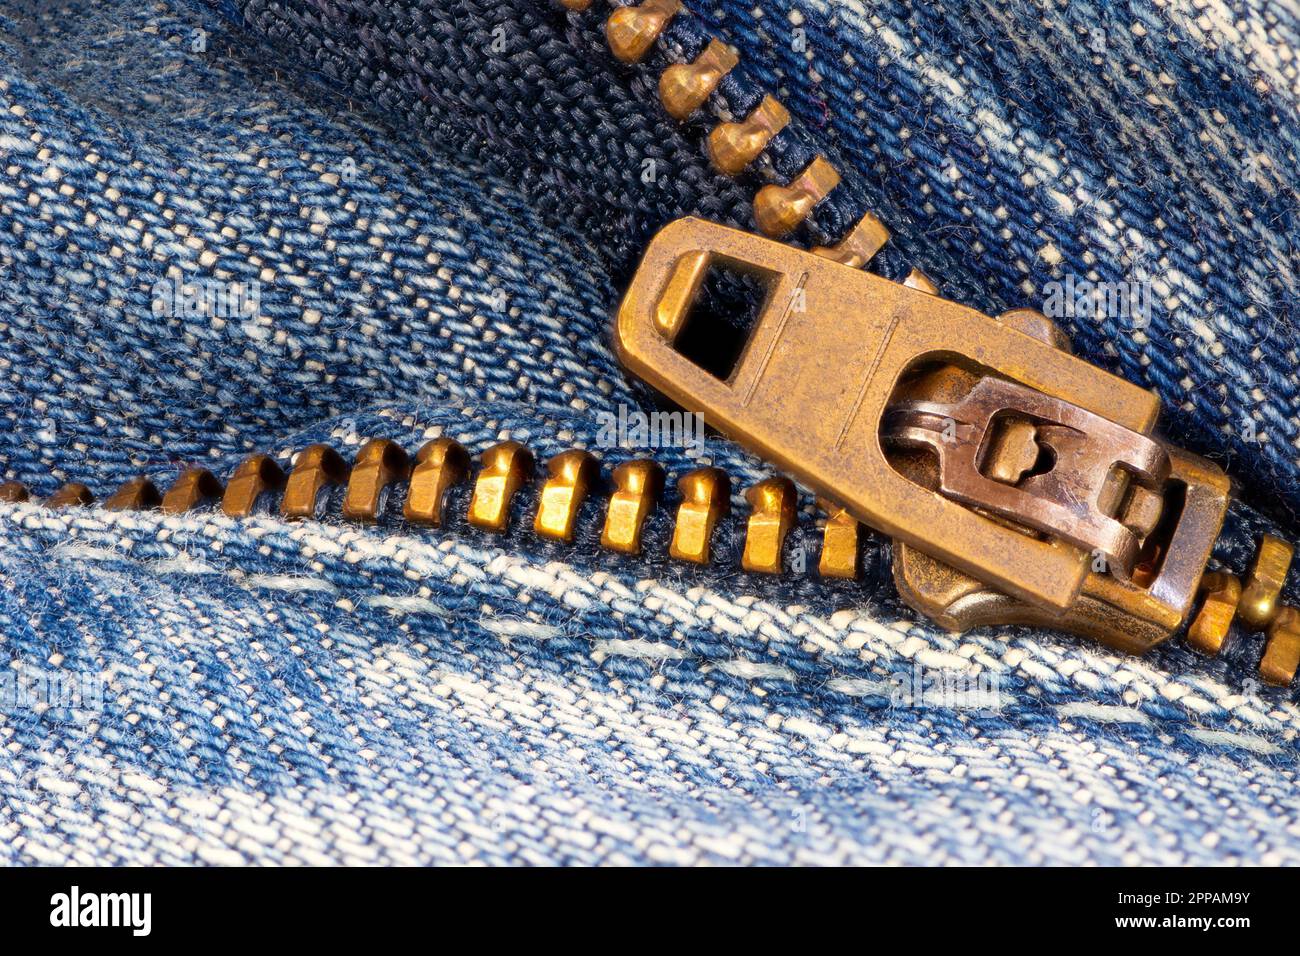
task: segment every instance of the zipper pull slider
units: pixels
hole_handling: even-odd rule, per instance
[[[1190,613],[1196,589],[1226,511],[1228,483],[1220,468],[1156,439],[1157,396],[1070,355],[1058,330],[1041,314],[1018,309],[1001,320],[937,296],[932,287],[914,288],[846,266],[827,257],[702,220],[682,219],[667,226],[652,241],[618,311],[615,350],[630,372],[842,508],[853,518],[897,539],[895,576],[905,600],[956,629],[993,621],[1043,623],[1085,633],[1136,652],[1171,635]],[[709,339],[701,292],[714,269],[763,286],[763,302],[733,362],[698,361],[677,346]]]

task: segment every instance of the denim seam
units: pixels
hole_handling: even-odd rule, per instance
[[[1261,713],[1228,689],[1199,676],[1172,679],[1141,659],[1084,651],[1035,640],[1005,642],[997,635],[936,636],[908,620],[885,625],[860,611],[840,610],[824,622],[794,622],[782,608],[705,593],[694,596],[702,606],[650,579],[629,588],[605,573],[587,577],[558,561],[539,565],[520,557],[472,547],[450,537],[431,544],[391,535],[377,540],[351,528],[340,538],[329,537],[338,527],[261,518],[233,520],[214,514],[188,519],[91,509],[74,517],[54,515],[34,505],[0,505],[4,520],[67,536],[53,551],[61,559],[109,564],[118,561],[201,578],[215,573],[239,587],[290,594],[341,596],[334,606],[350,611],[367,606],[399,617],[411,614],[447,615],[450,610],[420,594],[355,594],[376,586],[371,577],[353,585],[307,574],[248,573],[236,568],[223,569],[196,557],[174,541],[183,530],[214,543],[233,532],[253,540],[290,539],[308,555],[327,554],[346,563],[386,559],[402,577],[417,580],[438,561],[478,562],[478,575],[497,576],[516,587],[545,589],[570,608],[636,601],[685,625],[701,614],[712,629],[738,637],[746,632],[859,654],[864,663],[889,655],[933,669],[989,668],[1008,677],[1020,672],[1048,687],[1062,684],[1090,694],[1126,687],[1125,704],[1136,717],[1116,720],[1115,704],[1092,711],[1068,703],[1061,717],[1110,724],[1136,723],[1183,732],[1204,743],[1239,748],[1259,755],[1290,752],[1258,731],[1264,730],[1293,745],[1300,718],[1300,707],[1289,702],[1281,707],[1284,719]],[[741,657],[720,661],[664,653],[658,643],[621,644],[596,641],[592,649],[635,657],[692,660],[745,680],[777,679],[802,684],[807,679],[782,665]],[[150,561],[101,546],[99,541],[120,538],[120,532],[151,534],[168,556]],[[547,639],[562,632],[553,623],[525,619],[513,636]],[[828,676],[826,685],[851,697],[864,696],[862,680]],[[1240,730],[1198,726],[1197,720],[1220,721]],[[86,534],[94,543],[73,543]],[[934,647],[936,637],[948,647]]]

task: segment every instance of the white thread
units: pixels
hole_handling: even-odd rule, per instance
[[[63,779],[42,776],[36,779],[37,786],[49,792],[60,796],[75,797],[79,795],[82,788],[80,783],[75,780]]]
[[[1187,735],[1200,742],[1211,745],[1240,748],[1262,755],[1270,755],[1282,753],[1281,747],[1263,738],[1252,735],[1205,729],[1191,729]]]
[[[782,721],[782,729],[787,732],[819,741],[829,740],[832,735],[831,731],[826,727],[807,719],[794,717],[788,717]]]
[[[521,636],[541,640],[546,640],[558,636],[563,632],[560,627],[525,620],[520,618],[507,616],[493,617],[483,616],[479,623],[484,629],[501,637],[514,637]]]
[[[634,657],[659,660],[682,660],[693,656],[684,649],[659,642],[634,639],[609,639],[597,641],[593,645],[593,653],[601,653],[613,656]]]
[[[264,588],[296,592],[314,591],[319,592],[335,592],[334,586],[325,581],[320,579],[287,575],[273,575],[255,574],[243,577],[242,582],[247,588]],[[242,579],[236,577],[237,582]]]
[[[60,559],[68,560],[95,561],[115,561],[132,560],[123,553],[107,549],[98,548],[87,545],[67,543],[59,545],[52,549],[52,553]]]
[[[826,687],[834,692],[853,697],[879,696],[886,697],[891,696],[892,686],[885,682],[854,678],[834,678],[826,682]]]
[[[725,673],[745,679],[773,679],[795,681],[796,677],[794,671],[783,665],[756,662],[738,659],[719,663],[713,666]]]
[[[1079,717],[1100,722],[1113,723],[1148,724],[1150,720],[1145,714],[1131,707],[1094,704],[1084,702],[1074,702],[1057,706],[1058,714],[1063,718]]]
[[[220,574],[224,573],[221,569],[200,560],[187,555],[178,555],[169,559],[162,559],[152,563],[152,567],[155,572],[161,574],[170,573],[200,575]]]
[[[425,613],[447,618],[452,617],[452,612],[428,598],[412,596],[370,595],[362,599],[360,603],[367,606],[387,610],[395,616]]]
[[[0,135],[0,152],[6,153],[15,152],[35,152],[37,147],[29,140],[16,137],[6,134]]]
[[[234,850],[204,845],[200,845],[195,852],[203,861],[214,865],[233,866],[246,865],[248,861],[243,855]]]

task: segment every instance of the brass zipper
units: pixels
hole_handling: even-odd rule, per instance
[[[1266,534],[1245,584],[1224,573],[1204,574],[1227,513],[1230,483],[1221,468],[1155,437],[1159,398],[1072,356],[1065,334],[1041,313],[1023,308],[992,318],[912,283],[898,283],[756,235],[692,218],[665,226],[651,242],[614,320],[616,353],[629,371],[687,410],[702,413],[720,432],[841,506],[846,516],[895,538],[893,574],[901,599],[952,631],[990,624],[1024,624],[1078,633],[1131,653],[1141,653],[1175,635],[1190,620],[1189,643],[1201,652],[1218,653],[1233,621],[1268,634],[1259,674],[1271,684],[1289,684],[1300,664],[1300,611],[1279,603],[1293,548]],[[718,268],[758,279],[767,291],[733,368],[706,368],[675,347],[711,271]]]
[[[841,182],[840,172],[824,156],[818,155],[786,184],[768,183],[756,189],[751,207],[755,226],[770,238],[783,238],[795,232],[815,209]],[[731,178],[742,174],[755,165],[770,143],[791,121],[791,114],[775,97],[766,95],[747,117],[715,123],[704,140],[713,169]],[[726,75],[739,64],[739,55],[716,37],[691,62],[670,64],[661,71],[657,88],[661,107],[673,118],[684,123],[705,107]],[[611,2],[614,8],[605,22],[605,39],[612,55],[624,65],[643,62],[671,21],[687,10],[679,0],[643,0],[639,4],[619,5]],[[835,245],[814,248],[815,253],[856,268],[866,265],[888,241],[889,231],[877,217],[867,211]],[[555,0],[563,7],[576,13],[590,8],[593,0]],[[916,281],[929,282],[918,274]]]
[[[350,464],[329,444],[312,444],[294,454],[287,472],[273,456],[258,452],[245,458],[224,482],[208,469],[194,466],[182,472],[164,492],[146,477],[130,478],[99,504],[106,510],[180,514],[211,506],[234,519],[276,513],[289,520],[318,519],[335,489],[342,491],[341,515],[348,521],[374,525],[388,514],[388,501],[402,498],[402,518],[412,526],[444,527],[448,493],[471,478],[471,454],[454,438],[439,437],[424,444],[412,458],[400,444],[382,437],[364,442]],[[607,498],[599,545],[612,552],[632,556],[642,554],[646,520],[662,501],[667,473],[659,463],[647,458],[624,461],[612,468],[607,491],[599,460],[587,450],[570,448],[545,462],[546,477],[538,484],[534,454],[518,442],[504,441],[482,450],[464,517],[468,525],[491,533],[507,532],[517,496],[534,494],[532,532],[539,538],[568,544],[574,541],[580,509],[588,498],[598,494]],[[668,550],[673,559],[700,565],[711,564],[715,528],[730,513],[731,478],[724,470],[705,465],[676,477],[680,497]],[[755,483],[743,492],[749,507],[740,568],[753,573],[781,574],[785,542],[796,523],[796,489],[788,479],[774,476]],[[823,577],[855,578],[860,564],[860,525],[841,508],[822,502],[826,514],[819,568]],[[95,497],[85,484],[70,481],[42,502],[36,502],[23,484],[11,481],[0,484],[0,501],[40,503],[52,510],[93,506]]]
[[[939,298],[937,285],[916,269],[899,284],[861,272],[890,237],[882,222],[868,212],[834,245],[801,250],[691,219],[672,224],[655,237],[622,305],[616,329],[619,357],[638,375],[745,446],[811,485],[824,514],[818,570],[823,577],[853,579],[859,574],[863,523],[895,536],[894,578],[904,601],[954,631],[988,623],[1022,623],[1074,631],[1138,653],[1186,628],[1188,643],[1207,654],[1219,653],[1233,622],[1268,634],[1259,673],[1269,683],[1289,684],[1300,664],[1300,610],[1279,602],[1293,548],[1266,534],[1244,581],[1226,572],[1203,573],[1226,510],[1228,482],[1217,466],[1153,439],[1157,399],[1068,355],[1068,340],[1043,314],[1022,308],[993,319]],[[350,464],[328,444],[299,450],[287,473],[271,455],[250,455],[224,482],[203,467],[185,470],[164,493],[143,476],[126,482],[101,503],[104,509],[182,513],[214,504],[233,519],[276,510],[287,520],[318,517],[333,490],[343,489],[342,518],[375,524],[394,493],[404,489],[402,516],[410,525],[443,526],[448,492],[471,477],[471,454],[451,437],[428,442],[414,454],[384,437],[366,441]],[[537,487],[533,454],[507,440],[482,451],[464,519],[484,532],[505,532],[518,495],[536,492],[532,532],[540,538],[570,544],[582,504],[602,486],[600,462],[588,451],[573,448],[546,461],[546,479]],[[769,279],[768,297],[737,371],[721,382],[680,361],[671,348],[708,268],[719,261]],[[672,559],[708,566],[716,526],[730,511],[731,478],[719,468],[701,467],[676,476],[680,496],[668,550]],[[641,554],[646,519],[661,502],[666,469],[648,458],[614,466],[599,545],[623,556]],[[741,569],[760,574],[781,574],[785,540],[798,521],[795,485],[776,475],[749,486]],[[763,184],[753,196],[753,222],[769,238],[788,237],[841,181],[837,169],[819,155],[787,184]],[[731,177],[747,171],[792,117],[776,99],[767,95],[747,117],[716,123],[706,137],[714,169]],[[704,106],[739,58],[733,49],[714,39],[692,62],[669,64],[660,74],[659,99],[668,114],[684,122]],[[610,51],[621,63],[641,62],[682,7],[680,0],[645,0],[614,9],[604,25]],[[1078,458],[1070,492],[1089,491],[1083,521],[1050,509],[1052,494],[1010,494],[1035,467],[1035,444],[1054,441]],[[755,408],[791,409],[800,394],[816,394],[873,341],[875,359],[857,369],[859,381],[828,407],[814,401],[801,409],[813,424],[767,421]],[[935,363],[922,374],[887,354],[900,329],[923,338]],[[95,501],[88,486],[70,481],[43,502],[50,509],[90,506]],[[0,483],[0,502],[31,501],[24,485]],[[943,426],[949,421],[963,458],[957,466]],[[593,0],[557,0],[568,10],[585,11]],[[781,402],[752,402],[763,388],[782,396]],[[926,447],[938,453],[938,470],[916,453]],[[1116,460],[1126,465],[1122,480],[1111,476]],[[999,431],[994,419],[1013,412]]]
[[[1159,398],[1071,357],[1067,336],[1039,311],[1020,308],[993,319],[939,298],[937,285],[916,269],[900,285],[858,271],[885,245],[889,231],[868,212],[836,246],[802,251],[692,219],[670,224],[652,241],[623,301],[615,328],[616,350],[627,369],[690,411],[701,412],[728,437],[807,483],[838,518],[825,526],[824,554],[837,528],[858,520],[896,538],[894,574],[900,597],[953,631],[991,623],[1023,623],[1074,631],[1137,654],[1167,639],[1189,622],[1188,643],[1207,654],[1219,653],[1232,621],[1269,634],[1259,673],[1269,683],[1288,684],[1300,665],[1300,610],[1278,603],[1292,555],[1292,546],[1265,534],[1245,585],[1231,574],[1204,572],[1226,513],[1230,482],[1217,466],[1154,438]],[[763,280],[768,295],[736,367],[721,381],[673,350],[709,268],[718,264]],[[820,155],[788,184],[761,186],[753,201],[754,224],[769,239],[789,236],[840,181],[839,172]],[[712,164],[726,176],[743,173],[790,120],[790,113],[770,95],[744,120],[717,123],[706,139]],[[703,106],[738,60],[736,52],[715,39],[690,63],[669,65],[659,77],[663,109],[682,122]],[[683,10],[680,0],[647,0],[613,10],[604,27],[611,52],[625,64],[643,60],[671,19]],[[766,526],[775,539],[784,519],[774,487],[746,493],[768,510]],[[592,0],[559,0],[569,10],[587,10]]]
[[[272,513],[293,521],[319,517],[331,493],[341,488],[343,519],[369,525],[391,516],[390,500],[402,499],[401,517],[410,525],[439,528],[449,523],[446,509],[449,492],[474,478],[464,520],[471,526],[494,534],[507,532],[512,512],[533,515],[532,533],[541,539],[572,544],[581,507],[591,496],[605,497],[600,547],[631,558],[642,554],[646,520],[662,503],[667,474],[661,465],[648,457],[621,461],[604,480],[600,460],[582,448],[562,452],[545,462],[546,477],[538,484],[533,453],[511,440],[483,449],[475,475],[469,450],[450,437],[427,441],[412,458],[400,444],[384,438],[365,441],[350,464],[328,444],[312,444],[292,456],[288,471],[271,455],[256,453],[245,458],[224,481],[202,466],[186,469],[162,492],[148,477],[129,478],[98,505],[107,510],[181,514],[211,507],[234,519]],[[1259,673],[1270,684],[1289,685],[1300,663],[1300,611],[1279,601],[1293,555],[1290,544],[1265,534],[1245,579],[1223,571],[1206,573],[1199,585],[1200,605],[1185,635],[1189,645],[1210,656],[1221,652],[1232,624],[1268,633]],[[731,478],[723,469],[705,466],[682,473],[676,480],[679,498],[667,550],[672,559],[697,565],[718,565],[711,549],[717,526],[730,513]],[[801,519],[795,485],[787,478],[773,475],[748,486],[742,495],[748,504],[740,562],[742,571],[773,576],[787,571],[785,541]],[[849,580],[859,577],[864,527],[847,509],[819,496],[821,545],[816,566],[820,577]],[[88,485],[70,481],[39,503],[20,482],[0,482],[0,502],[41,504],[51,510],[90,507],[97,502]],[[916,562],[933,559],[895,545],[894,576],[902,597],[913,605],[926,598],[924,573],[918,581]],[[1006,622],[1062,628],[1063,621],[1007,606],[1005,595],[992,611]],[[966,619],[944,619],[941,607],[919,607],[955,631],[993,621],[987,605]],[[535,499],[520,510],[512,507],[523,494]],[[1124,622],[1134,635],[1143,631],[1136,618]]]
[[[451,437],[427,442],[412,458],[399,444],[383,438],[367,441],[350,464],[330,445],[313,444],[294,455],[288,472],[272,455],[256,453],[243,460],[225,482],[201,466],[185,470],[163,493],[145,476],[128,480],[99,504],[109,510],[155,510],[172,515],[214,504],[233,519],[275,511],[288,520],[317,517],[332,488],[345,488],[341,516],[350,521],[375,524],[392,492],[405,485],[403,516],[412,525],[442,526],[447,492],[470,477],[470,453]],[[674,560],[709,565],[715,528],[730,511],[731,479],[722,469],[705,466],[677,476],[680,498],[668,552]],[[644,524],[661,499],[666,469],[651,459],[636,459],[615,466],[600,542],[604,549],[630,556],[641,553]],[[469,525],[491,532],[506,532],[515,496],[534,486],[534,457],[528,449],[512,441],[483,450],[465,518]],[[533,532],[544,539],[571,543],[580,506],[600,483],[600,462],[587,451],[573,448],[546,462],[547,477],[538,490]],[[788,478],[772,477],[744,490],[750,508],[740,561],[743,571],[781,574],[784,542],[796,523],[796,490]],[[824,157],[818,155],[791,182],[757,187],[753,201],[754,221],[767,236],[792,234],[840,181],[840,175]],[[714,168],[728,177],[743,174],[758,160],[772,139],[791,122],[789,110],[768,94],[746,118],[714,124],[705,141]],[[735,50],[714,38],[693,62],[670,64],[660,73],[659,101],[668,114],[684,122],[705,106],[725,75],[739,63]],[[625,65],[643,62],[670,21],[685,10],[680,0],[646,0],[636,5],[614,5],[603,29],[612,55]],[[818,570],[823,577],[851,579],[859,575],[861,525],[837,504],[818,501],[826,515]],[[869,262],[890,237],[888,231],[875,216],[867,212],[837,245],[816,248],[816,255],[857,268]],[[91,506],[96,499],[87,485],[69,481],[42,503],[50,509]],[[0,502],[33,501],[23,484],[0,483]],[[575,13],[590,8],[592,0],[556,0]],[[917,274],[909,282],[929,282]]]

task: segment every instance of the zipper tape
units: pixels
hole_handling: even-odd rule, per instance
[[[583,221],[591,233],[587,247],[603,256],[618,284],[629,275],[645,242],[662,223],[691,214],[752,229],[754,193],[764,184],[785,185],[795,181],[823,152],[795,119],[768,142],[761,159],[737,181],[715,170],[708,157],[707,134],[716,124],[715,107],[736,119],[747,118],[770,93],[740,61],[725,73],[710,101],[683,124],[668,114],[659,97],[659,77],[670,66],[694,61],[716,39],[703,18],[688,10],[673,16],[641,62],[623,66],[609,50],[604,26],[612,12],[629,5],[597,0],[584,12],[571,12],[553,0],[502,0],[496,3],[448,0],[435,17],[420,8],[343,2],[323,9],[237,2],[240,26],[267,40],[276,58],[300,67],[354,105],[367,106],[402,127],[418,126],[427,138],[517,183],[541,211],[563,222]],[[834,246],[871,209],[860,182],[846,175],[809,216],[808,243]],[[828,154],[831,164],[842,173],[847,167]]]
[[[712,44],[720,42],[701,17],[689,8],[683,7],[658,33],[657,47],[640,65],[649,68],[657,77],[672,66],[696,62]],[[771,183],[781,185],[793,182],[823,155],[797,119],[790,119],[766,144],[753,172]],[[818,243],[833,245],[846,237],[857,223],[872,207],[854,182],[839,178],[838,185],[816,204],[807,221],[810,236]],[[737,121],[751,116],[773,92],[754,80],[741,57],[720,79],[710,99],[696,114],[704,116],[702,127],[710,128],[719,115]],[[597,0],[583,17],[608,23],[609,11]],[[618,10],[631,10],[640,6],[632,0],[609,0],[609,7]],[[831,162],[838,170],[847,168],[842,164]],[[752,228],[753,222],[742,222],[742,226]]]

